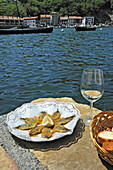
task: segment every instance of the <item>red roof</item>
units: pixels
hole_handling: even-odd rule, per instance
[[[50,15],[41,14],[40,17],[42,18],[45,17],[43,18],[48,17],[49,19]]]
[[[60,17],[60,20],[68,20],[68,17]]]
[[[29,20],[32,19],[30,20],[36,19],[39,17],[37,16],[33,17],[26,17],[22,18],[25,20]]]
[[[69,19],[82,19],[82,17],[80,16],[69,16]]]

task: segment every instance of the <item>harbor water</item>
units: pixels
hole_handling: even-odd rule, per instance
[[[33,100],[38,98],[49,97],[69,97],[73,98],[76,102],[89,104],[89,102],[85,100],[81,94],[80,89],[80,85],[81,75],[84,68],[91,67],[101,68],[104,72],[104,94],[101,99],[95,102],[94,106],[104,111],[107,110],[113,110],[113,27],[106,28],[99,29],[98,27],[96,31],[77,32],[74,28],[65,28],[63,32],[60,28],[54,28],[53,32],[49,34],[35,34],[13,35],[0,35],[0,115],[6,114],[11,111],[15,109],[25,103],[31,102]]]

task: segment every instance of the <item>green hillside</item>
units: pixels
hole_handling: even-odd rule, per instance
[[[113,10],[113,0],[0,0],[0,15],[3,16],[18,16],[22,17],[29,16],[38,16],[41,14],[45,14],[43,13],[50,14],[52,11],[59,12],[59,16],[67,16],[71,15],[82,16],[89,16],[94,15],[97,22],[110,21],[110,18],[108,14],[112,14]]]

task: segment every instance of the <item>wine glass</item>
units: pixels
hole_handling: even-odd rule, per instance
[[[95,68],[86,68],[88,69],[84,69],[82,74],[81,83],[81,92],[84,98],[90,102],[90,112],[89,116],[84,117],[83,120],[83,121],[86,126],[90,126],[91,120],[92,122],[93,114],[92,116],[93,103],[101,98],[104,92],[104,82],[103,71],[101,69]]]

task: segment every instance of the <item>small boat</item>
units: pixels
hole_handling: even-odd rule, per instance
[[[90,26],[84,25],[86,26],[82,25],[79,25],[75,26],[76,31],[95,31],[96,30],[96,26]]]
[[[3,34],[24,34],[39,33],[51,33],[53,31],[53,27],[40,27],[38,28],[18,28],[4,29],[0,29],[0,35]]]
[[[94,17],[90,16],[91,17],[83,17],[82,19],[82,23],[80,25],[76,25],[75,27],[76,31],[95,31],[96,30],[96,26],[94,24]]]

